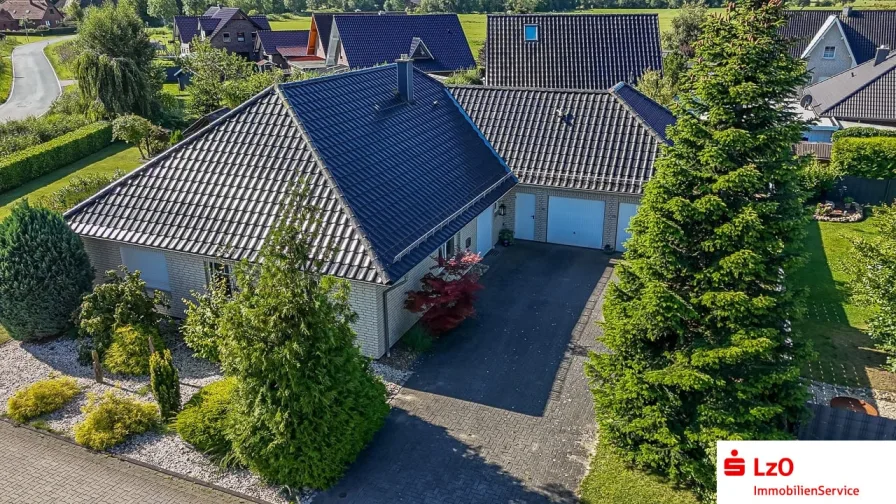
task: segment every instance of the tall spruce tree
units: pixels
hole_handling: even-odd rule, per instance
[[[788,55],[788,43],[776,33],[786,18],[782,0],[737,0],[726,12],[707,21],[687,77],[690,91],[672,106],[678,122],[668,130],[673,144],[665,149],[631,226],[633,233],[615,283],[607,291],[603,342],[611,353],[592,355],[585,368],[592,384],[601,441],[611,443],[630,462],[692,486],[706,496],[715,490],[715,442],[724,439],[790,439],[794,423],[804,415],[807,392],[798,374],[808,351],[802,339],[790,329],[790,321],[799,315],[802,293],[791,285],[791,272],[802,263],[802,240],[806,219],[799,179],[802,161],[792,153],[791,146],[800,140],[805,124],[784,105],[808,79],[804,63]]]

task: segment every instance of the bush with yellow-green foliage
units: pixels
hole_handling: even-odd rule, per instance
[[[157,426],[160,420],[156,405],[138,400],[118,394],[112,391],[108,391],[101,397],[94,394],[88,394],[88,403],[81,409],[86,415],[84,420],[74,426],[75,441],[79,444],[95,450],[104,450],[121,443],[129,436],[143,433]]]
[[[174,427],[183,439],[204,453],[222,460],[228,459],[232,451],[232,444],[226,435],[227,429],[228,416],[232,410],[233,395],[236,388],[236,380],[232,378],[226,378],[204,387],[191,398],[176,418]]]
[[[25,422],[42,415],[53,412],[61,408],[79,393],[80,389],[73,377],[55,377],[36,382],[16,392],[16,394],[7,401],[7,413],[10,418],[19,422]]]
[[[147,375],[150,368],[149,363],[151,353],[149,343],[151,337],[155,351],[161,351],[165,349],[165,345],[159,334],[158,328],[154,326],[138,325],[134,326],[129,325],[117,328],[103,361],[107,369],[114,373],[136,376]]]

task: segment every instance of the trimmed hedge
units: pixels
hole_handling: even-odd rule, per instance
[[[112,140],[112,128],[109,122],[98,122],[83,127],[44,143],[23,150],[0,160],[0,192],[4,192],[15,188],[38,177],[56,170],[81,159],[102,149],[110,144]]]
[[[838,139],[833,143],[831,159],[832,165],[844,173],[852,176],[876,179],[889,179],[896,178],[896,137],[848,137]]]
[[[845,138],[858,138],[881,137],[896,137],[896,130],[887,130],[871,127],[850,127],[835,132],[832,136],[833,141]]]

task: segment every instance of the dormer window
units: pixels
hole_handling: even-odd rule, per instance
[[[825,46],[823,52],[823,59],[834,59],[835,57],[836,51],[836,47],[834,46]]]
[[[231,41],[230,35],[229,32],[222,32],[223,42],[228,43]]]
[[[538,40],[538,25],[532,24],[528,24],[524,26],[524,37],[525,41],[530,42],[534,42]]]

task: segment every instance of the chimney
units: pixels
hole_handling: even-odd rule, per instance
[[[397,88],[399,96],[406,102],[414,102],[413,73],[413,61],[409,58],[407,54],[403,54],[400,58],[395,61],[397,70]]]
[[[874,61],[874,67],[885,61],[889,55],[890,48],[886,45],[881,45],[876,51]]]
[[[843,6],[842,11],[841,18],[845,20],[846,18],[850,17],[852,9],[852,7],[850,6]]]

